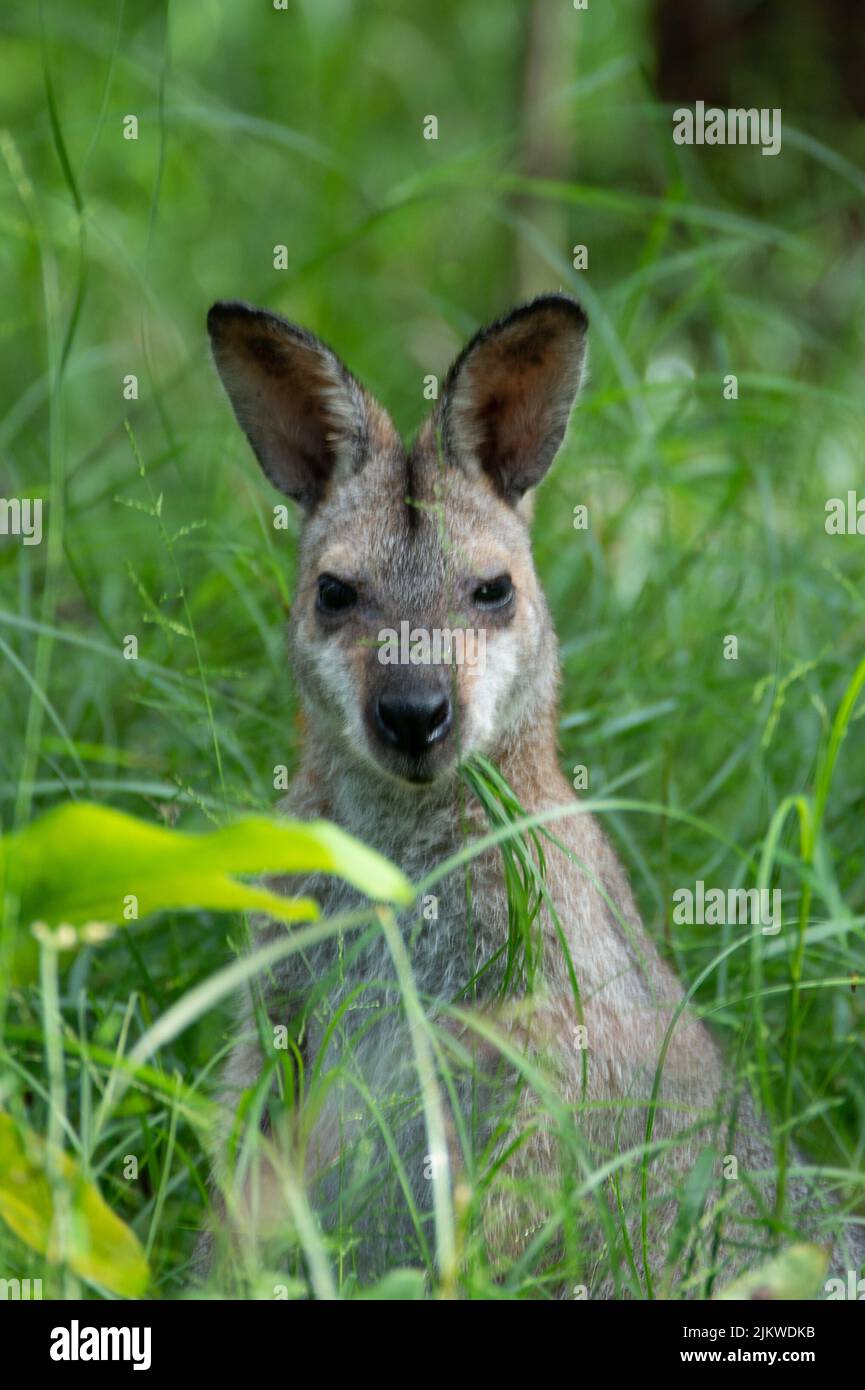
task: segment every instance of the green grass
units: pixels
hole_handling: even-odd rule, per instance
[[[562,15],[562,69],[544,95],[544,122],[568,153],[554,174],[527,167],[521,101],[522,13],[516,0],[362,6],[301,0],[287,14],[227,4],[105,6],[79,1],[4,18],[6,129],[0,136],[0,261],[6,290],[1,319],[0,495],[45,499],[45,538],[39,547],[0,537],[0,817],[7,832],[63,800],[89,799],[191,831],[274,805],[273,767],[296,763],[298,733],[283,631],[295,574],[295,536],[270,526],[271,495],[233,423],[208,360],[203,318],[212,299],[237,295],[282,311],[330,340],[409,434],[424,416],[423,376],[442,373],[466,336],[524,294],[561,286],[581,298],[591,317],[591,377],[565,447],[537,502],[536,555],[562,642],[561,764],[589,768],[589,797],[627,864],[648,927],[770,1115],[782,1181],[774,1227],[782,1234],[790,1140],[832,1171],[862,1217],[865,1144],[863,1001],[865,751],[860,720],[865,597],[862,537],[825,534],[825,501],[862,485],[863,132],[809,99],[785,109],[783,153],[677,148],[651,85],[651,50],[641,6]],[[29,987],[1,987],[0,1105],[73,1156],[148,1252],[154,1295],[178,1297],[188,1284],[193,1236],[206,1217],[210,1100],[233,1032],[230,1009],[207,988],[249,941],[242,918],[188,911],[140,920]],[[547,1297],[557,1278],[579,1284],[585,1269],[574,1214],[606,1221],[602,1174],[588,1170],[579,1135],[536,1077],[574,1162],[543,1229],[497,1283],[479,1238],[489,1154],[473,1154],[468,1191],[437,1185],[435,1229],[422,1228],[431,1288],[478,1298]],[[699,880],[729,886],[781,887],[785,930],[755,945],[729,931],[673,926],[672,893]],[[297,1232],[289,1293],[352,1291],[351,1230],[330,1241],[301,1189],[291,1198]],[[511,981],[531,978],[544,830],[533,826],[529,841],[503,840],[512,904]],[[33,1276],[65,1295],[100,1293],[69,1268],[53,1268],[0,1225],[0,1276]],[[452,1054],[435,1029],[419,1029],[418,1098],[434,1131]],[[500,829],[519,812],[491,769],[473,768],[468,781]],[[196,989],[183,1028],[129,1070],[140,1040]],[[281,1271],[251,1259],[241,1270],[245,1292],[270,1298]],[[388,919],[360,930],[389,930],[406,1008],[424,1013]],[[588,272],[571,268],[576,243],[589,246]],[[438,142],[420,136],[428,112],[439,116]],[[139,115],[139,140],[121,138],[126,114]],[[289,247],[289,271],[273,270],[274,245]],[[573,529],[577,505],[589,506],[589,530]],[[738,400],[723,398],[726,374],[738,376]],[[138,636],[138,660],[123,659],[127,635]],[[726,635],[738,637],[738,659],[723,659]],[[127,375],[138,377],[138,400],[122,397]],[[126,1155],[138,1157],[138,1179],[124,1178]],[[240,1123],[238,1154],[253,1142]]]

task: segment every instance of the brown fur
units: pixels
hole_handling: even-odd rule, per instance
[[[292,663],[306,714],[299,769],[282,809],[303,818],[328,817],[390,857],[416,882],[485,828],[479,807],[465,804],[458,763],[478,750],[494,759],[528,813],[571,804],[575,813],[551,826],[569,852],[546,846],[548,882],[576,973],[588,1043],[586,1086],[567,958],[548,912],[542,913],[542,967],[536,989],[505,1008],[496,1000],[509,913],[498,849],[473,862],[471,921],[461,871],[437,884],[438,920],[408,916],[402,928],[420,996],[457,1051],[475,1037],[474,1062],[490,1071],[490,1094],[509,1092],[496,1047],[478,1040],[469,1015],[448,1012],[481,965],[491,966],[478,985],[475,1018],[490,1020],[547,1074],[598,1163],[641,1145],[661,1047],[683,992],[642,926],[625,873],[596,822],[578,809],[558,765],[556,742],[558,671],[554,630],[531,556],[526,490],[539,481],[559,447],[584,365],[586,319],[564,296],[546,296],[477,336],[451,369],[438,409],[406,453],[388,418],[322,343],[284,321],[240,305],[216,305],[209,318],[216,360],[237,414],[270,479],[306,509],[290,635]],[[282,1155],[296,1181],[303,1168],[323,1207],[336,1194],[335,1164],[358,1169],[368,1127],[362,1094],[396,1115],[400,1097],[416,1091],[410,1038],[386,945],[378,936],[355,959],[339,956],[333,940],[290,962],[262,983],[271,1022],[301,1021],[304,1063],[338,1079],[283,1136]],[[654,1117],[653,1142],[669,1146],[649,1164],[650,1268],[663,1275],[665,1240],[678,1207],[673,1192],[707,1142],[725,1154],[732,1098],[717,1047],[705,1028],[685,1009],[671,1032]],[[376,737],[376,702],[393,681],[441,681],[438,670],[397,671],[380,663],[378,637],[383,628],[452,626],[456,615],[486,631],[486,669],[458,668],[451,687],[455,727],[414,766]],[[570,1150],[529,1085],[521,1085],[499,1153],[519,1143],[487,1199],[484,1221],[490,1258],[504,1266],[544,1219]],[[360,1210],[352,1224],[361,1276],[417,1259],[416,1235],[398,1191]],[[240,1034],[226,1072],[224,1100],[228,1117],[261,1073],[262,1053],[247,999]],[[423,1119],[416,1107],[393,1124],[396,1141],[417,1202],[428,1204]],[[772,1148],[745,1095],[732,1151],[740,1160],[743,1193],[748,1175],[772,1170]],[[290,885],[290,892],[315,892],[329,916],[358,906],[355,893],[331,879]],[[637,1217],[640,1166],[631,1162],[620,1175],[619,1195],[641,1275]],[[335,618],[318,611],[318,583],[323,574],[354,586],[356,606]],[[509,573],[516,596],[507,610],[476,610],[477,585]],[[285,1192],[270,1168],[258,1193],[258,1230],[273,1224]],[[592,1282],[591,1269],[603,1252],[587,1240],[590,1293],[609,1296],[617,1286],[609,1274]],[[727,1231],[748,1242],[763,1236],[740,1225],[755,1206],[742,1198]],[[720,1252],[719,1265],[726,1273],[742,1264],[742,1255]],[[244,1198],[234,1218],[240,1228],[256,1222]],[[327,1031],[337,1008],[355,1000],[332,1036]],[[346,1085],[345,1071],[358,1073],[361,1093]],[[453,1164],[461,1162],[453,1116]],[[284,929],[264,924],[262,941]]]

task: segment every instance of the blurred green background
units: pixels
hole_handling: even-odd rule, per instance
[[[698,879],[733,886],[745,880],[731,842],[755,853],[783,796],[808,789],[830,720],[863,650],[863,537],[825,534],[825,500],[865,486],[863,464],[865,273],[861,26],[852,6],[804,4],[570,1],[442,0],[434,5],[323,0],[108,4],[77,0],[6,10],[2,31],[0,497],[43,497],[46,535],[39,547],[0,536],[0,814],[6,830],[61,799],[87,797],[187,827],[274,803],[273,765],[294,762],[297,733],[283,627],[293,588],[294,534],[272,530],[270,492],[236,427],[209,361],[204,320],[213,299],[238,296],[280,311],[329,340],[410,435],[426,412],[423,377],[442,374],[468,335],[523,297],[560,286],[579,297],[591,316],[591,374],[565,448],[538,501],[535,548],[563,647],[562,759],[589,766],[591,794],[614,791],[704,818],[710,832],[657,813],[608,816],[650,926],[691,979],[718,944],[671,929],[671,891]],[[132,1033],[228,957],[225,919],[189,914],[144,923],[107,949],[79,955],[63,995],[74,1025],[111,1044],[133,990]],[[802,1111],[821,1087],[837,1102],[809,1131],[813,1148],[861,1167],[865,1109],[861,1000],[848,991],[814,991],[794,1081]],[[815,921],[845,914],[851,934],[809,951],[805,971],[842,974],[862,959],[864,767],[861,720],[853,722],[837,769],[816,878]],[[671,111],[692,102],[782,108],[783,152],[674,145]],[[171,1180],[156,1264],[170,1288],[202,1204],[203,1159],[192,1145]],[[173,1064],[209,1085],[226,1022],[214,1016],[179,1041]],[[102,1153],[93,1162],[127,1216],[147,1224],[154,1194],[128,1188]],[[43,1065],[27,999],[9,1002],[24,1070]],[[785,832],[780,887],[796,895],[794,824]],[[721,1004],[737,992],[723,970],[701,992]],[[784,1000],[768,1005],[773,1047],[781,1051]],[[152,1116],[147,1141],[156,1168],[166,1158],[159,1124]],[[739,1037],[744,1015],[723,1004],[715,1023]],[[576,505],[589,506],[589,531],[573,529]],[[126,635],[138,636],[139,660],[123,659]],[[738,636],[738,660],[722,657],[727,634]],[[790,971],[783,938],[771,970]],[[738,399],[723,398],[726,375],[738,377]],[[138,378],[138,400],[123,399],[128,375]],[[575,246],[587,247],[587,269],[573,268]],[[274,269],[275,246],[287,247],[287,269]],[[123,138],[126,117],[137,117],[138,139]],[[438,139],[423,138],[427,116],[437,117]]]

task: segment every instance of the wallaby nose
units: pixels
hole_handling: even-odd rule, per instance
[[[450,698],[439,690],[417,690],[409,693],[403,692],[381,695],[376,704],[376,722],[385,739],[404,754],[417,758],[447,734],[452,722],[452,711]]]

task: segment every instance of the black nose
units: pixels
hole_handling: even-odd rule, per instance
[[[381,694],[376,704],[376,722],[386,740],[401,752],[412,757],[418,757],[446,735],[452,722],[451,700],[439,690],[420,690],[409,693]]]

